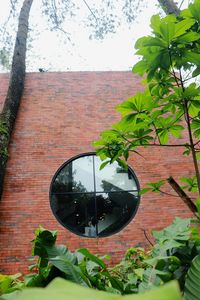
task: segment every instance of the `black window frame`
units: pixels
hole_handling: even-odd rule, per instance
[[[59,224],[61,224],[61,225],[72,233],[78,235],[79,237],[90,238],[103,238],[110,237],[115,234],[123,230],[134,218],[138,210],[138,208],[140,204],[140,185],[137,177],[135,173],[132,168],[128,165],[128,170],[131,174],[135,182],[137,188],[136,190],[116,191],[107,191],[109,192],[103,191],[105,192],[96,191],[96,186],[94,183],[94,191],[88,192],[63,192],[64,195],[69,194],[95,194],[95,199],[97,194],[102,194],[102,193],[106,194],[113,193],[120,193],[124,194],[128,192],[137,192],[138,194],[137,196],[131,195],[136,198],[137,198],[137,204],[134,211],[129,219],[118,229],[112,231],[112,233],[105,235],[99,235],[97,234],[98,230],[96,228],[96,236],[87,236],[83,234],[82,234],[75,228],[72,229],[71,227],[66,225],[65,223],[61,221],[57,214],[55,212],[52,203],[52,196],[56,194],[62,194],[63,193],[56,193],[52,193],[53,184],[56,178],[63,168],[64,168],[69,164],[74,161],[82,157],[89,156],[97,156],[95,152],[85,152],[72,157],[63,163],[57,170],[52,178],[50,186],[49,193],[50,207],[53,213]],[[93,160],[93,178],[95,184],[95,173],[94,158]],[[95,200],[95,216],[97,222],[97,209],[96,198]]]

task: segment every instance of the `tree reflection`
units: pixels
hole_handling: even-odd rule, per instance
[[[95,171],[95,177],[92,171],[98,169],[99,161],[91,155],[88,157],[82,157],[71,162],[66,165],[59,171],[52,184],[51,197],[51,206],[54,213],[60,222],[66,227],[73,232],[85,236],[93,237],[100,236],[106,236],[112,234],[112,232],[118,231],[128,222],[129,222],[137,209],[139,199],[138,194],[138,190],[136,186],[136,182],[132,173],[123,169],[116,165],[109,168],[108,174],[100,171]],[[97,184],[100,190],[96,190],[95,182]]]

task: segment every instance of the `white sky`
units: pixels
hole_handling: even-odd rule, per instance
[[[33,45],[32,50],[28,54],[28,66],[27,71],[38,71],[39,67],[53,71],[65,71],[69,70],[73,71],[96,70],[130,70],[137,60],[137,56],[134,55],[134,43],[141,36],[150,34],[149,22],[150,24],[150,18],[153,14],[158,13],[157,2],[156,0],[148,1],[147,7],[137,19],[134,25],[130,28],[124,24],[119,28],[116,34],[109,34],[103,41],[94,40],[90,40],[89,36],[91,32],[90,28],[86,28],[83,23],[83,17],[89,12],[82,0],[76,0],[80,8],[77,16],[71,21],[67,21],[67,28],[71,34],[72,42],[63,43],[57,38],[55,33],[43,31],[45,27],[47,27],[46,23],[39,13],[40,9],[39,7],[41,0],[34,0],[30,16],[30,27],[36,28],[39,34]],[[3,20],[8,11],[8,0],[0,0],[0,20]],[[89,4],[93,2],[93,0],[88,0]]]

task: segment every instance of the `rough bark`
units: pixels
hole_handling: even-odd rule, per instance
[[[174,14],[178,15],[180,13],[180,9],[177,7],[176,3],[172,0],[158,0],[158,1],[161,6],[163,10],[167,15],[170,14]]]
[[[8,155],[8,147],[12,131],[14,126],[24,87],[25,77],[25,73],[26,47],[27,42],[28,26],[29,15],[31,7],[33,0],[24,0],[20,13],[19,17],[18,28],[15,45],[10,76],[9,85],[2,112],[0,115],[0,198],[3,190],[3,185]]]

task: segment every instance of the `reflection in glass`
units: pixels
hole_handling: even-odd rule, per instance
[[[97,205],[98,232],[98,236],[106,236],[113,232],[119,231],[123,227],[132,219],[133,215],[136,210],[138,203],[138,198],[131,193],[127,192],[116,192],[114,193],[102,193],[96,195]]]
[[[125,190],[123,191],[132,190],[137,190],[137,188],[135,180],[129,169],[128,171],[123,169],[115,162],[112,164],[108,164],[104,169],[100,170],[100,165],[101,167],[102,162],[99,157],[95,156],[95,171],[96,187],[96,191],[98,192],[105,191],[103,192],[114,191],[118,191]]]
[[[53,183],[52,190],[57,193],[72,192],[90,192],[94,191],[93,167],[93,157],[91,156],[84,156],[73,161],[63,167],[58,174],[55,179]]]
[[[57,218],[66,226],[71,230],[78,234],[91,237],[95,237],[97,234],[96,226],[95,207],[94,194],[75,194],[77,195],[70,194],[60,195],[62,194],[57,194],[52,196],[52,208]]]
[[[139,199],[139,186],[134,174],[129,168],[127,172],[116,164],[108,165],[102,170],[100,170],[101,160],[93,154],[89,154],[71,160],[63,165],[57,172],[53,179],[50,192],[50,199],[52,211],[60,223],[71,231],[79,235],[87,237],[103,237],[108,236],[120,230],[130,222],[137,210]]]

